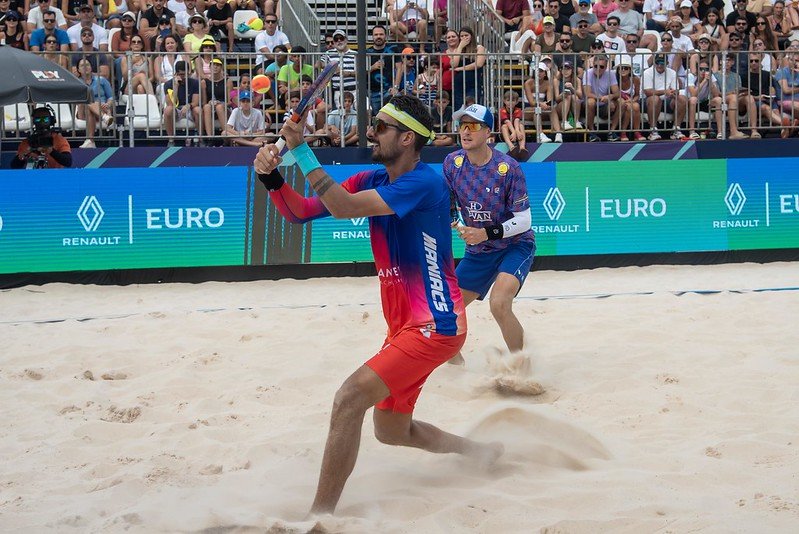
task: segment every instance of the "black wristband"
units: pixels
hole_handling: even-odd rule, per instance
[[[500,224],[485,227],[488,239],[491,240],[501,239],[504,234],[504,227]]]
[[[268,191],[275,191],[279,189],[285,182],[282,176],[278,170],[274,168],[274,170],[267,174],[263,174],[259,173],[257,175],[258,180],[261,181]]]

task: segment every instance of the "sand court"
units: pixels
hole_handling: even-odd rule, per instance
[[[375,278],[297,280],[111,287],[53,284],[0,291],[0,386],[0,530],[38,532],[393,532],[402,533],[791,532],[799,522],[799,267],[793,263],[603,269],[569,272],[537,271],[530,276],[515,306],[527,331],[531,367],[500,352],[502,338],[485,302],[470,305],[465,367],[444,365],[431,375],[417,404],[416,417],[475,439],[503,441],[507,453],[487,469],[459,457],[383,445],[373,438],[371,416],[367,414],[359,459],[334,516],[303,521],[315,490],[333,396],[341,382],[380,347],[385,331]],[[534,381],[541,389],[522,396],[496,389],[497,378]]]

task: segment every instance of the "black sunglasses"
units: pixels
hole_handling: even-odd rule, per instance
[[[273,24],[277,22],[277,20],[275,19],[266,19],[265,18],[264,23],[269,24]]]
[[[399,125],[390,124],[386,122],[379,118],[376,117],[371,120],[371,126],[376,134],[380,134],[384,132],[389,128],[393,128],[401,132],[409,131],[409,129],[403,126]]]
[[[711,70],[707,67],[700,67],[699,70],[701,72],[708,72]]]
[[[603,65],[597,64],[593,66],[596,68],[602,70],[606,69],[607,65]]]
[[[753,60],[750,60],[750,64],[755,64],[760,63],[760,60],[755,59],[751,59]]]
[[[562,44],[567,44],[571,43],[571,40],[569,39],[562,39],[558,41]]]
[[[334,37],[333,41],[336,42],[344,41],[346,38],[343,36],[337,36],[335,37]]]

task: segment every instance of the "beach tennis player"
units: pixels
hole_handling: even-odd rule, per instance
[[[456,354],[467,336],[463,301],[455,277],[450,224],[450,192],[444,180],[419,158],[422,147],[434,136],[430,114],[420,100],[412,96],[397,96],[379,110],[367,134],[374,143],[372,159],[384,165],[381,169],[359,172],[338,185],[324,170],[302,137],[302,123],[286,122],[281,132],[299,168],[317,194],[305,199],[285,183],[277,168],[282,159],[275,144],[260,148],[253,166],[281,214],[289,221],[300,223],[331,215],[337,218],[369,217],[371,244],[380,284],[383,313],[388,326],[386,341],[376,354],[344,381],[335,396],[318,486],[311,513],[333,513],[356,461],[365,412],[373,405],[375,435],[382,443],[415,447],[438,453],[461,453],[481,463],[492,463],[503,451],[500,443],[483,444],[445,432],[430,424],[412,419],[414,406],[429,373]]]
[[[493,115],[485,106],[473,104],[453,114],[453,119],[458,120],[462,149],[450,153],[445,159],[443,166],[444,176],[453,192],[454,210],[459,210],[458,217],[464,224],[452,222],[467,245],[465,255],[456,272],[465,305],[485,297],[491,288],[490,311],[498,324],[510,353],[523,350],[524,329],[512,310],[513,300],[521,288],[531,268],[536,248],[534,234],[531,228],[531,215],[525,177],[517,161],[487,145],[494,124]],[[451,363],[462,363],[462,357],[458,354]]]

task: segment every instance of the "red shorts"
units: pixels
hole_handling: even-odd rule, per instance
[[[412,413],[417,399],[426,380],[433,370],[456,355],[465,342],[466,334],[447,336],[434,333],[423,334],[421,329],[407,329],[386,340],[382,349],[366,363],[381,379],[389,389],[390,395],[374,406],[378,409],[402,413]]]

